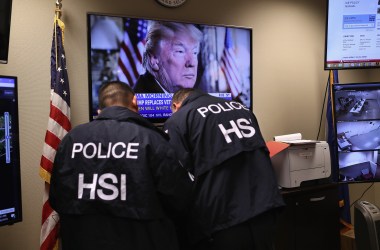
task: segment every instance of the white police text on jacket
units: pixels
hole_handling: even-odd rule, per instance
[[[75,158],[76,154],[82,154],[85,158],[89,159],[96,158],[102,159],[100,158],[109,159],[112,155],[112,158],[120,159],[121,158],[138,159],[138,149],[139,143],[130,143],[118,142],[114,143],[110,142],[105,147],[100,143],[96,144],[91,142],[83,145],[82,143],[74,143],[72,151],[71,158]],[[105,148],[107,150],[101,150]]]

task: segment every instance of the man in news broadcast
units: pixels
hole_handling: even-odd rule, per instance
[[[200,250],[204,249],[223,250],[237,249],[242,250],[273,250],[276,220],[278,211],[284,206],[284,202],[280,194],[267,147],[261,134],[257,120],[253,113],[241,103],[211,96],[195,89],[182,89],[173,94],[172,105],[173,114],[164,125],[164,131],[169,134],[171,144],[174,145],[182,165],[194,176],[193,198],[187,222],[187,235],[190,248]]]
[[[177,250],[178,246],[176,233],[173,225],[167,214],[173,216],[179,213],[187,207],[187,201],[192,184],[187,172],[179,163],[174,150],[167,141],[167,135],[155,127],[148,121],[137,113],[138,108],[133,90],[126,84],[122,82],[110,82],[101,87],[99,93],[99,100],[101,111],[97,119],[91,122],[77,126],[68,133],[61,142],[56,155],[51,179],[50,200],[52,208],[58,212],[61,224],[60,233],[62,240],[62,250],[69,250],[77,249],[86,250],[119,250],[124,249],[143,250],[154,249]]]
[[[252,29],[247,27],[236,27],[220,25],[210,25],[195,23],[175,22],[167,20],[154,20],[139,18],[91,14],[89,19],[90,35],[90,58],[89,67],[91,83],[91,116],[96,118],[98,109],[97,96],[99,86],[104,82],[118,80],[126,83],[134,89],[138,100],[140,115],[149,119],[153,122],[162,124],[167,118],[171,116],[170,105],[171,98],[174,92],[181,88],[196,88],[216,96],[231,100],[238,100],[250,108],[252,104]]]
[[[198,56],[200,49],[200,45],[203,35],[201,31],[192,24],[169,22],[161,22],[158,21],[150,23],[146,38],[145,51],[143,55],[143,66],[147,69],[146,73],[140,76],[135,84],[134,91],[137,93],[172,93],[181,88],[193,88],[197,80],[198,60]]]

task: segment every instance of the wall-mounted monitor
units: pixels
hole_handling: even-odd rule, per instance
[[[324,67],[326,70],[337,69],[356,69],[375,68],[380,67],[380,1],[376,0],[327,0],[327,17],[325,47],[325,56]]]
[[[10,36],[11,18],[12,4],[12,0],[1,0],[0,3],[0,63],[6,63],[8,62],[9,42]]]
[[[20,164],[19,137],[18,112],[17,78],[10,76],[0,76],[0,226],[13,224],[22,221],[21,191]]]
[[[210,25],[121,16],[92,13],[87,13],[88,39],[88,60],[89,82],[90,120],[97,116],[98,102],[97,92],[101,84],[108,81],[119,80],[129,85],[135,90],[139,107],[139,113],[154,123],[160,124],[171,116],[170,102],[173,92],[182,87],[195,87],[213,95],[228,99],[233,99],[245,104],[248,108],[252,108],[252,29],[248,28],[219,25]],[[166,58],[161,54],[155,58],[156,54],[146,52],[148,48],[155,48],[155,37],[162,38],[169,38],[159,41],[166,41],[165,45],[161,42],[161,51],[168,49]],[[168,28],[175,31],[175,35],[171,37],[171,33],[157,32],[157,30],[164,31]],[[159,58],[157,70],[154,63]]]
[[[334,115],[334,122],[336,133],[336,143],[335,151],[338,161],[337,165],[339,176],[339,182],[369,182],[380,181],[380,86],[380,82],[376,83],[365,83],[337,84],[333,85]]]

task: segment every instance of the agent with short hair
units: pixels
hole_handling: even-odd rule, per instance
[[[57,151],[52,172],[50,191],[50,201],[52,208],[59,213],[61,225],[60,230],[63,250],[79,249],[83,250],[156,249],[174,250],[178,249],[177,238],[174,227],[166,213],[179,214],[187,205],[185,198],[189,193],[192,184],[185,169],[180,166],[174,151],[167,141],[166,135],[137,113],[136,97],[132,89],[123,82],[112,82],[101,86],[99,93],[99,102],[101,111],[97,119],[91,122],[75,127],[64,137]]]

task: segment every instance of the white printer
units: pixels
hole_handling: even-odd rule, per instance
[[[331,175],[331,165],[329,147],[327,143],[322,141],[323,142],[292,144],[289,147],[275,155],[271,159],[277,177],[278,183],[281,187],[288,188],[299,187],[302,182],[312,180],[327,178]]]

